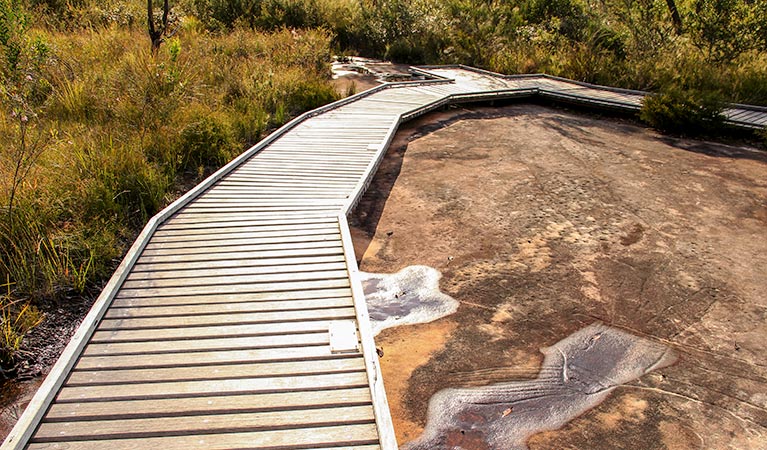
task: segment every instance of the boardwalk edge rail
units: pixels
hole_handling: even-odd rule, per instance
[[[354,251],[352,238],[345,212],[338,216],[342,239],[344,255],[347,261],[347,269],[351,282],[352,296],[359,328],[361,344],[373,402],[374,412],[381,450],[394,450],[398,449],[386,393],[384,387],[384,382],[377,354],[371,323]]]

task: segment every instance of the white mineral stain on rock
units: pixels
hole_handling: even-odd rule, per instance
[[[527,449],[525,443],[528,437],[539,432],[558,429],[571,420],[599,404],[619,385],[630,382],[655,369],[671,365],[677,357],[664,345],[597,323],[572,334],[551,347],[542,349],[545,358],[537,379],[509,382],[474,388],[453,388],[440,391],[432,397],[429,404],[427,426],[420,438],[404,446],[402,450],[473,449]]]
[[[362,272],[360,274],[374,334],[377,335],[382,329],[403,325],[430,322],[454,313],[460,305],[457,301],[439,290],[440,272],[434,268],[419,265],[407,267],[394,274],[381,274]]]

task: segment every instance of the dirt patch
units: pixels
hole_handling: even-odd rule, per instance
[[[385,336],[381,336],[376,339],[377,346],[386,349],[380,359],[382,363],[382,371],[386,384],[386,388],[395,428],[400,439],[408,442],[418,437],[421,432],[422,428],[419,424],[408,419],[407,411],[402,401],[406,393],[407,383],[414,370],[429,361],[435,351],[442,349],[449,336],[456,329],[456,324],[448,319],[444,319],[439,321],[420,325],[416,327],[396,328],[388,330]],[[417,346],[412,345],[414,340],[418,342]]]
[[[56,302],[46,302],[38,307],[45,316],[45,320],[25,336],[18,354],[16,378],[3,381],[0,391],[0,439],[4,440],[14,426],[46,376],[89,310],[95,298],[95,294],[88,298],[76,296]]]
[[[405,432],[397,426],[400,443],[412,440],[424,427],[429,399],[440,390],[536,378],[542,362],[540,350],[597,321],[674,349],[680,361],[618,388],[602,403],[558,430],[537,434],[528,440],[529,448],[647,448],[764,448],[767,438],[767,359],[765,355],[767,268],[767,156],[754,149],[704,142],[669,139],[625,121],[603,119],[535,105],[516,105],[498,109],[458,109],[434,114],[403,126],[353,219],[355,244],[362,271],[391,273],[414,263],[434,267],[442,272],[441,290],[462,303],[456,314],[445,319],[460,324],[430,356],[407,376],[385,379],[396,422],[410,424]],[[377,341],[386,354],[392,335],[416,349],[427,344],[422,325],[383,331]],[[396,360],[383,358],[384,373],[397,372]],[[482,448],[475,436],[465,436],[464,448]]]
[[[347,96],[362,92],[380,85],[381,84],[375,75],[367,74],[355,73],[345,73],[333,78],[331,82],[336,91],[341,96]]]

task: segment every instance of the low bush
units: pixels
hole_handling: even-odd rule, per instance
[[[714,134],[720,131],[724,123],[723,107],[724,103],[721,96],[715,92],[696,91],[675,87],[665,89],[660,93],[645,97],[639,117],[649,125],[662,131],[674,133],[693,135],[698,134]]]
[[[16,364],[15,355],[21,345],[23,337],[32,329],[41,323],[43,316],[36,307],[27,302],[12,299],[9,293],[10,285],[0,286],[7,292],[0,293],[0,345],[0,375],[4,380],[16,375]]]
[[[225,118],[205,110],[200,110],[194,112],[187,122],[182,125],[176,145],[178,156],[178,164],[181,170],[188,170],[193,169],[197,172],[200,168],[221,166],[229,160],[237,150]]]

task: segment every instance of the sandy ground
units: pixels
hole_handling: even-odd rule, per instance
[[[432,323],[384,330],[376,342],[383,351],[384,378],[400,444],[416,438],[424,428],[428,401],[439,389],[535,378],[543,358],[540,350],[597,321],[672,348],[680,358],[675,363],[616,389],[604,402],[557,430],[534,435],[528,442],[530,449],[762,449],[767,448],[767,297],[767,155],[748,148],[668,138],[628,122],[534,105],[514,105],[501,108],[456,109],[429,115],[401,128],[373,184],[353,216],[355,244],[362,271],[392,273],[408,265],[423,264],[442,270],[441,289],[462,303],[456,314]]]

